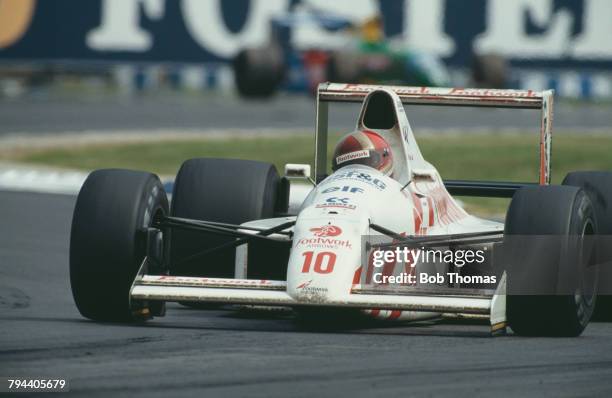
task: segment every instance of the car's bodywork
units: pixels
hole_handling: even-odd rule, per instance
[[[235,230],[243,236],[236,249],[235,279],[148,275],[150,259],[146,258],[131,288],[130,297],[134,310],[143,309],[152,301],[213,302],[270,306],[356,308],[374,316],[389,319],[415,320],[444,315],[486,317],[493,332],[504,331],[506,324],[506,275],[502,272],[493,286],[485,287],[446,283],[435,288],[417,283],[392,284],[378,282],[371,259],[372,250],[378,247],[480,247],[492,251],[503,238],[504,224],[469,215],[450,194],[464,195],[509,197],[524,184],[459,181],[444,181],[434,166],[423,158],[404,110],[403,104],[503,107],[541,109],[539,185],[550,183],[550,143],[552,128],[552,92],[371,86],[327,83],[319,87],[317,98],[317,115],[315,172],[316,185],[301,202],[297,215],[248,222]],[[328,103],[341,101],[363,102],[356,128],[372,130],[383,136],[393,150],[396,168],[392,178],[374,169],[360,165],[344,166],[328,176],[327,141]],[[273,240],[290,248],[286,264],[286,280],[262,280],[249,278],[249,246],[259,239]],[[452,264],[441,262],[425,265],[389,260],[377,273],[388,276],[417,271],[431,273],[461,272]]]

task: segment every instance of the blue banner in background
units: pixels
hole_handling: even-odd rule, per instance
[[[496,52],[506,56],[516,66],[610,68],[612,64],[612,2],[607,0],[343,0],[30,0],[0,0],[0,60],[116,62],[154,62],[201,63],[225,61],[232,58],[241,48],[265,44],[270,39],[270,19],[289,15],[335,15],[358,24],[377,14],[384,17],[386,36],[409,45],[412,49],[427,51],[445,60],[450,66],[461,67],[469,65],[473,51],[484,53]],[[306,24],[291,31],[291,41],[296,48],[341,46],[343,33]]]

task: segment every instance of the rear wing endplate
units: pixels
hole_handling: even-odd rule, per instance
[[[523,90],[452,88],[445,88],[398,86],[383,86],[392,90],[400,97],[403,104],[479,107],[530,109],[541,109],[539,184],[549,184],[551,176],[551,149],[554,90],[539,91]],[[325,178],[327,167],[328,124],[329,102],[362,102],[369,92],[384,87],[376,85],[346,84],[340,83],[323,83],[318,86],[317,97],[317,106],[315,148],[315,175],[318,182]]]

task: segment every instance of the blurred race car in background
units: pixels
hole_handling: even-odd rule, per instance
[[[318,84],[327,81],[350,83],[374,83],[422,86],[449,86],[449,73],[443,61],[432,54],[407,47],[402,37],[385,38],[383,19],[380,15],[373,16],[360,23],[355,23],[345,17],[321,12],[313,8],[303,10],[290,12],[273,18],[270,23],[271,35],[267,44],[263,46],[242,49],[233,60],[235,83],[239,94],[244,97],[269,97],[280,89],[314,93]],[[503,88],[506,83],[507,67],[503,58],[495,55],[474,56],[471,74],[475,86]],[[319,42],[296,45],[294,38],[297,28],[321,28],[333,35],[334,39],[323,45]]]
[[[165,302],[212,303],[243,306],[282,307],[292,309],[309,322],[318,323],[322,314],[339,313],[406,321],[453,317],[475,317],[484,320],[492,333],[504,332],[508,324],[518,335],[579,336],[590,321],[599,296],[598,310],[610,317],[609,288],[611,278],[609,266],[599,274],[599,254],[607,249],[589,238],[612,231],[612,172],[572,172],[561,185],[550,185],[553,91],[542,92],[507,90],[392,87],[325,83],[317,91],[317,120],[315,136],[315,179],[310,178],[310,165],[286,165],[285,177],[280,178],[273,164],[244,160],[199,158],[185,161],[175,180],[171,208],[159,178],[151,173],[126,170],[99,170],[90,174],[79,193],[73,217],[70,250],[70,274],[73,297],[81,314],[91,320],[133,322],[165,314]],[[539,181],[527,183],[443,180],[435,167],[423,158],[404,109],[404,104],[525,108],[541,111]],[[327,152],[329,104],[336,102],[363,103],[355,130],[341,139],[329,164]],[[376,250],[445,248],[454,254],[470,250],[488,253],[481,262],[460,265],[454,256],[432,261],[393,257],[376,266]],[[467,213],[452,195],[512,198],[505,222],[491,221]],[[313,183],[307,194],[292,198],[298,205],[290,209],[289,200],[296,192],[289,181],[298,178]],[[404,276],[425,274],[425,281],[412,282]],[[441,276],[455,274],[458,280]]]

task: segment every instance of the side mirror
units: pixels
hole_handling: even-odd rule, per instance
[[[285,164],[285,177],[289,179],[305,179],[309,181],[314,185],[316,185],[311,177],[311,166],[308,164]]]

